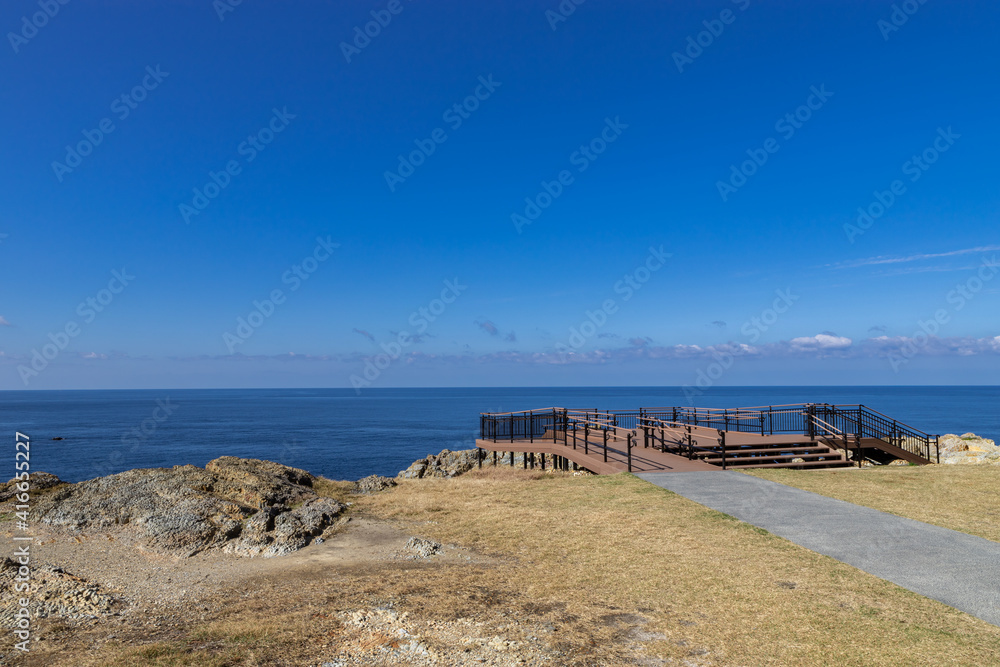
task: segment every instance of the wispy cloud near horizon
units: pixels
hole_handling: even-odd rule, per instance
[[[828,267],[836,269],[856,268],[870,266],[906,263],[981,253],[1000,251],[1000,245],[983,246],[956,250],[940,253],[926,253],[903,256],[878,256],[846,261],[827,265]],[[923,269],[927,270],[951,270],[949,269]]]

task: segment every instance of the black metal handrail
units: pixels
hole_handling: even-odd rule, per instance
[[[695,436],[692,432],[692,428],[709,428],[707,427],[694,427],[688,424],[684,424],[646,416],[641,419],[639,428],[644,431],[644,444],[648,445],[650,438],[649,428],[653,430],[652,440],[655,447],[655,431],[660,430],[660,439],[661,451],[666,451],[666,432],[670,431],[674,435],[671,441],[675,444],[679,454],[683,456],[685,450],[689,461],[693,459],[696,451],[712,455],[721,453],[722,468],[727,470],[727,451],[724,430],[716,430],[716,436],[719,449],[694,444]],[[697,437],[704,437],[703,433]]]
[[[677,425],[713,429],[722,432],[758,433],[762,435],[787,434],[801,434],[816,438],[821,430],[820,422],[837,431],[842,439],[854,437],[860,449],[860,440],[866,438],[877,439],[927,460],[940,462],[938,436],[925,433],[861,404],[836,405],[821,403],[730,409],[687,407],[645,408],[629,411],[572,410],[565,408],[550,408],[503,413],[481,413],[481,438],[494,441],[524,439],[531,441],[551,437],[553,442],[569,443],[570,434],[576,441],[576,431],[581,425],[585,432],[590,429],[618,432],[640,429],[656,420]],[[584,448],[590,442],[585,433]]]

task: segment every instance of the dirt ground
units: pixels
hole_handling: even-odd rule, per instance
[[[31,652],[24,656],[13,650],[10,635],[4,637],[2,665],[376,665],[457,664],[510,665],[572,664],[575,655],[605,654],[605,664],[641,664],[641,649],[633,642],[642,638],[642,619],[609,606],[604,625],[595,631],[573,628],[575,618],[559,612],[566,605],[527,599],[495,575],[504,559],[445,544],[438,552],[425,558],[405,546],[414,535],[393,522],[355,516],[335,536],[284,557],[247,559],[211,551],[183,559],[140,550],[107,534],[79,538],[52,531],[37,532],[32,558],[33,577],[44,580],[41,594],[62,602],[62,615],[33,620]],[[617,650],[595,650],[598,641],[625,636],[624,653],[636,653],[638,661]],[[10,556],[12,541],[7,537],[0,558]],[[94,593],[74,606],[82,589]],[[111,600],[104,610],[88,601]]]

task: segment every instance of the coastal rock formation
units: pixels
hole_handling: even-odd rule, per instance
[[[423,459],[417,460],[406,469],[397,475],[397,479],[438,478],[449,478],[457,476],[469,471],[477,464],[477,449],[455,451],[455,452],[446,449],[435,455],[431,455]]]
[[[371,494],[379,492],[397,485],[397,483],[394,479],[377,475],[371,475],[356,481],[354,488],[354,493],[361,494]]]
[[[1000,464],[1000,448],[993,440],[980,437],[972,433],[966,433],[960,436],[953,434],[942,435],[939,440],[940,458],[942,464]]]
[[[64,482],[54,475],[44,472],[39,472],[30,474],[30,488],[31,492],[39,491],[63,484]],[[15,478],[7,482],[0,484],[0,503],[11,501],[17,492],[17,486],[18,480]]]
[[[312,488],[315,478],[306,471],[263,460],[222,457],[209,462],[204,469],[189,465],[166,468],[133,470],[76,484],[67,484],[37,497],[33,511],[36,520],[42,524],[75,532],[115,530],[146,549],[189,556],[209,548],[218,548],[242,556],[273,556],[287,554],[308,544],[336,521],[346,507],[332,499],[320,497]]]

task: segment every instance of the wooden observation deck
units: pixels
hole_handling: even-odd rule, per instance
[[[517,412],[481,414],[481,432],[476,444],[480,451],[480,465],[491,456],[495,464],[509,454],[512,466],[515,453],[521,453],[524,468],[538,465],[566,469],[572,466],[596,473],[689,471],[735,468],[829,468],[887,462],[896,458],[919,464],[939,462],[938,437],[913,428],[863,405],[810,404],[728,409],[683,407],[641,408],[636,411],[579,410],[555,407]]]

